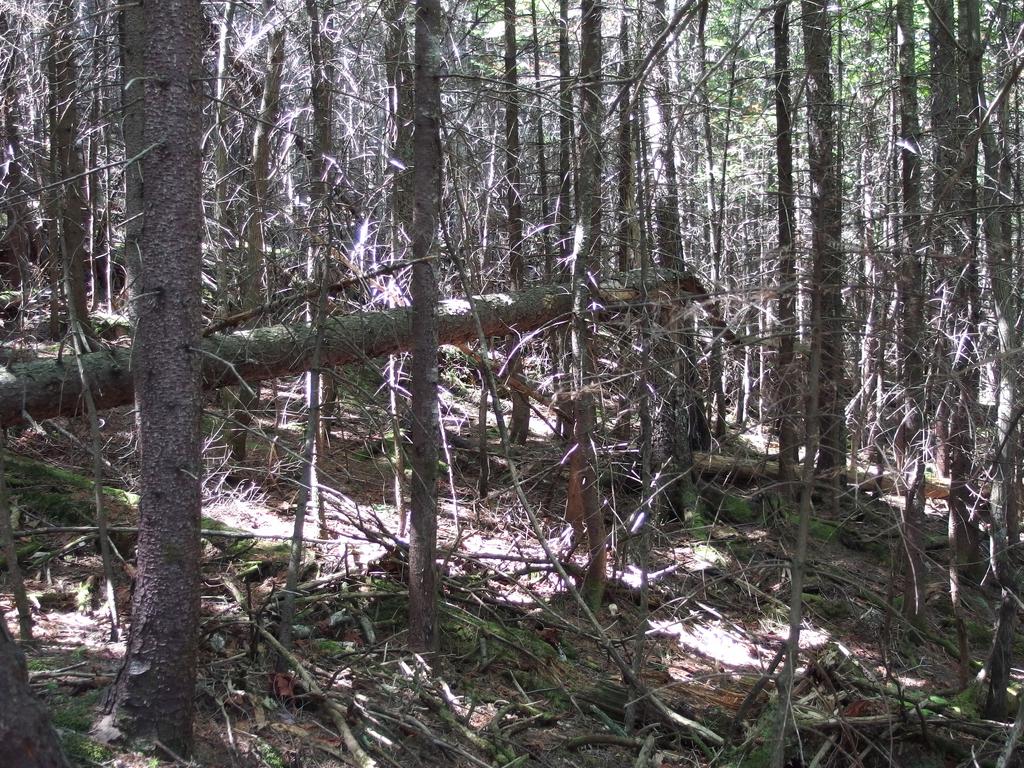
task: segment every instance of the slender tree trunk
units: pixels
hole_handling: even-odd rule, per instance
[[[123,665],[116,681],[116,721],[130,736],[158,740],[181,755],[191,748],[199,611],[200,557],[200,490],[202,467],[199,448],[200,382],[200,311],[202,208],[201,152],[202,112],[201,8],[198,0],[166,0],[146,9],[144,143],[154,148],[143,159],[145,217],[140,240],[142,262],[137,307],[138,320],[132,363],[138,412],[141,464],[140,529],[131,628]]]
[[[903,419],[896,438],[897,461],[904,467],[905,479],[901,537],[904,549],[903,615],[914,625],[923,624],[926,580],[924,544],[924,473],[925,453],[924,422],[924,373],[920,350],[923,344],[924,318],[923,254],[924,246],[921,229],[921,173],[915,45],[916,32],[913,0],[897,0],[896,15],[899,80],[899,140],[903,215],[900,223],[898,293],[901,318],[898,348],[903,389]]]
[[[416,651],[431,651],[437,648],[437,612],[436,519],[439,433],[437,388],[438,380],[437,282],[431,261],[419,261],[413,266],[412,288],[414,340],[413,345],[411,383],[411,460],[412,478],[410,514],[409,619],[409,646]],[[417,0],[415,46],[415,115],[413,140],[414,180],[413,257],[422,260],[435,252],[440,202],[441,166],[440,122],[441,118],[440,67],[441,10],[439,0]]]
[[[572,160],[572,149],[575,131],[573,90],[574,80],[571,71],[571,59],[569,41],[569,0],[559,0],[558,45],[559,67],[559,97],[558,194],[555,214],[558,237],[558,254],[556,274],[551,274],[550,279],[564,280],[575,248],[573,223],[575,218],[573,195],[574,179]],[[556,393],[559,399],[566,400],[569,396],[568,391],[570,374],[567,351],[569,345],[566,333],[556,330],[549,335]],[[572,425],[568,419],[559,415],[557,424],[560,436],[567,441],[571,439]]]
[[[570,463],[569,496],[576,508],[570,513],[582,520],[587,538],[589,561],[581,592],[592,610],[601,604],[606,580],[606,531],[598,494],[594,436],[596,404],[590,388],[594,367],[591,350],[589,296],[600,269],[601,249],[601,210],[602,190],[601,133],[603,117],[602,88],[602,42],[601,35],[602,7],[594,0],[582,0],[581,111],[581,163],[579,197],[581,205],[581,223],[578,229],[578,248],[573,270],[573,312],[571,345],[573,356],[574,424]]]
[[[285,53],[286,28],[282,19],[278,18],[276,0],[264,0],[265,23],[274,26],[269,37],[261,100],[252,143],[248,196],[250,208],[245,224],[246,260],[239,292],[242,309],[249,309],[259,305],[264,294],[264,289],[268,289],[266,227],[269,203],[271,136],[279,117],[281,101],[280,95]],[[253,421],[252,411],[258,403],[257,391],[245,385],[235,390],[225,390],[225,398],[231,410],[225,433],[234,461],[241,462],[246,459],[248,430]]]
[[[81,130],[77,100],[78,81],[74,32],[78,26],[72,0],[61,0],[53,6],[54,17],[51,21],[49,63],[52,106],[51,143],[56,162],[56,177],[52,182],[59,183],[56,209],[60,217],[49,225],[59,227],[59,244],[65,297],[71,314],[80,319],[83,331],[88,329],[88,305],[84,263],[86,258],[88,223],[88,213],[82,152],[79,141]]]
[[[505,70],[504,77],[506,86],[505,119],[505,155],[507,232],[509,253],[510,277],[513,290],[521,290],[524,286],[525,276],[523,211],[520,131],[519,126],[520,100],[518,77],[517,9],[515,0],[505,0],[504,7]],[[520,393],[513,391],[511,396],[512,408],[510,423],[510,436],[514,443],[525,444],[529,435],[530,419],[529,403]],[[522,368],[522,354],[516,339],[512,338],[506,368],[509,375],[518,376]]]
[[[834,475],[843,471],[845,462],[844,404],[842,400],[844,373],[842,300],[843,268],[841,241],[841,206],[838,163],[836,154],[834,100],[831,70],[831,35],[829,10],[824,0],[802,0],[802,26],[807,74],[807,105],[808,161],[810,176],[810,201],[812,269],[812,291],[821,297],[824,335],[820,376],[820,436],[816,468],[819,473]]]
[[[623,98],[619,106],[618,119],[617,171],[618,201],[617,211],[619,216],[617,270],[624,273],[634,265],[634,256],[639,238],[639,227],[636,211],[636,192],[633,131],[635,118],[635,106],[629,98]],[[619,79],[624,82],[633,75],[630,57],[630,16],[633,12],[628,3],[623,6],[620,16],[618,45],[620,58]]]
[[[145,96],[144,63],[145,18],[142,2],[124,4],[119,12],[119,36],[121,63],[121,123],[127,164],[124,171],[125,196],[124,201],[124,266],[126,274],[127,302],[127,313],[134,321],[137,309],[134,299],[141,270],[140,241],[143,221],[142,212],[142,153],[144,149],[144,100]]]
[[[330,43],[323,31],[318,0],[306,0],[305,4],[310,26],[309,36],[310,70],[310,105],[312,113],[311,155],[309,164],[310,216],[309,227],[314,239],[307,247],[306,280],[320,287],[317,296],[306,304],[306,319],[316,331],[317,337],[309,370],[306,374],[306,418],[303,453],[302,477],[295,503],[295,514],[284,600],[282,606],[278,637],[284,649],[291,650],[296,590],[299,581],[304,551],[303,539],[308,510],[318,510],[320,498],[318,483],[319,444],[321,421],[321,362],[323,342],[323,321],[326,309],[328,279],[316,256],[322,243],[331,248],[331,224],[329,192],[326,177],[333,148],[333,135],[331,86],[333,70],[330,64]],[[278,664],[281,669],[287,668],[287,662],[279,657]],[[325,536],[323,520],[320,515],[320,535]]]
[[[794,352],[797,330],[796,307],[796,268],[794,238],[796,225],[792,130],[793,107],[790,86],[789,56],[790,48],[789,21],[789,0],[781,0],[775,7],[773,23],[776,136],[776,163],[778,178],[778,276],[780,293],[778,304],[779,348],[777,366],[779,385],[777,396],[780,475],[784,482],[795,480],[798,455],[798,443],[796,411],[799,387],[794,362]]]
[[[543,251],[544,276],[547,282],[553,279],[555,253],[552,246],[551,229],[554,224],[552,217],[552,202],[550,196],[550,184],[548,166],[546,136],[544,126],[544,117],[546,112],[541,73],[541,46],[537,10],[537,0],[530,1],[531,38],[533,50],[533,78],[537,101],[536,118],[536,142],[538,181],[541,209],[541,240]]]
[[[231,208],[229,200],[230,162],[230,85],[229,68],[231,52],[231,34],[237,3],[233,0],[226,0],[223,4],[223,17],[219,24],[216,79],[214,87],[216,120],[212,133],[215,144],[214,159],[216,178],[214,186],[214,200],[215,242],[219,245],[217,262],[218,314],[225,318],[231,314],[231,297],[234,292],[230,289],[231,279],[231,250],[228,246],[232,239],[233,226],[230,218]]]
[[[2,124],[0,131],[0,145],[5,148],[2,162],[7,162],[7,172],[3,182],[6,188],[5,200],[0,208],[7,221],[7,229],[0,243],[0,277],[22,289],[23,306],[27,303],[31,286],[31,267],[41,259],[44,246],[39,226],[30,208],[27,179],[22,165],[27,165],[19,125],[22,98],[18,75],[21,56],[18,51],[12,49],[0,75],[0,104]],[[12,10],[3,7],[0,11],[0,37],[13,39],[17,29]]]
[[[413,222],[412,171],[413,77],[406,18],[409,5],[408,0],[392,0],[387,9],[388,34],[385,45],[385,64],[388,89],[389,137],[392,152],[401,166],[394,175],[391,191],[390,229],[389,233],[393,259],[404,259],[409,249],[409,238]],[[393,444],[393,494],[400,521],[400,535],[406,535],[408,520],[407,499],[409,495],[405,473],[406,456],[402,434],[402,415],[399,403],[404,401],[399,392],[402,368],[399,356],[390,356],[388,366],[389,406],[391,413]]]
[[[1013,479],[1018,453],[1018,368],[1014,357],[1019,351],[1019,306],[1014,294],[1014,256],[1012,250],[1012,202],[1014,198],[1011,181],[1008,104],[1004,98],[997,104],[989,104],[981,71],[980,12],[977,0],[967,0],[968,16],[961,22],[970,27],[970,85],[975,97],[973,109],[984,153],[985,184],[984,189],[984,229],[989,277],[991,282],[1000,363],[997,384],[996,446],[992,463],[990,547],[990,566],[1001,593],[992,646],[981,677],[984,693],[984,716],[1001,720],[1008,715],[1008,694],[1013,662],[1013,645],[1017,620],[1018,575],[1011,559],[1011,549],[1019,544],[1017,487]],[[1021,73],[1013,71],[1005,53],[1001,55],[1000,80],[1008,84]],[[1006,36],[1010,29],[1006,8],[1000,8],[998,26]],[[999,126],[999,136],[993,128],[993,121]],[[992,111],[994,119],[983,120]]]

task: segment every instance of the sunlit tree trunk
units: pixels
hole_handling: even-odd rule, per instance
[[[281,84],[285,54],[284,48],[286,29],[283,19],[279,18],[276,0],[263,0],[264,22],[273,27],[269,35],[261,97],[253,138],[250,161],[248,193],[249,210],[244,225],[246,257],[238,292],[238,299],[243,310],[258,306],[261,302],[268,284],[266,278],[267,261],[266,226],[269,209],[271,136],[278,120],[281,103]],[[253,421],[252,411],[258,403],[257,391],[247,385],[234,390],[225,390],[226,404],[232,407],[225,433],[234,460],[240,462],[246,459],[248,430]]]
[[[385,46],[385,68],[388,93],[388,136],[391,152],[394,158],[391,194],[389,237],[392,259],[406,258],[409,248],[409,239],[413,221],[412,174],[413,74],[406,17],[409,6],[409,0],[393,0],[387,7],[386,19],[388,30]],[[391,355],[388,362],[389,405],[393,440],[393,471],[392,490],[395,506],[398,511],[400,535],[406,535],[408,521],[408,491],[405,473],[406,457],[402,435],[401,407],[405,402],[399,392],[401,381],[401,356]]]

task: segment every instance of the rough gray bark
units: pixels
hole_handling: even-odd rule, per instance
[[[821,473],[841,472],[845,462],[844,420],[842,391],[844,382],[842,308],[843,265],[841,243],[841,192],[836,147],[835,100],[831,72],[831,19],[827,4],[821,0],[801,0],[802,26],[807,74],[806,100],[807,110],[808,161],[810,180],[810,204],[813,301],[820,302],[823,338],[819,400],[819,446],[816,468]]]
[[[67,764],[58,739],[45,708],[34,696],[29,686],[24,656],[9,633],[5,620],[0,615],[0,691],[2,695],[0,702],[0,742],[3,752],[3,764],[9,768],[66,768]]]
[[[143,1],[122,5],[119,15],[119,28],[121,63],[121,123],[126,159],[136,159],[126,165],[124,172],[125,193],[124,212],[124,263],[128,296],[128,315],[135,318],[134,298],[140,267],[140,239],[142,227],[142,177],[140,156],[144,149],[143,127],[144,83],[142,76],[144,72],[143,52],[145,35],[145,21]]]
[[[900,223],[901,237],[899,241],[901,266],[898,281],[898,292],[901,320],[898,339],[902,382],[904,390],[903,405],[904,416],[896,440],[897,459],[905,465],[905,501],[901,520],[904,557],[903,614],[915,626],[923,622],[925,605],[924,498],[923,489],[925,476],[924,407],[924,369],[920,350],[923,343],[925,312],[922,259],[924,248],[922,234],[921,194],[920,129],[918,117],[914,8],[912,0],[899,0],[896,10],[899,68],[900,163],[903,215]]]
[[[146,11],[144,142],[153,148],[143,159],[143,221],[133,369],[138,415],[141,463],[140,530],[130,632],[123,665],[116,680],[115,723],[130,736],[158,740],[181,755],[191,750],[199,609],[200,547],[200,475],[202,467],[199,451],[200,361],[196,350],[200,336],[201,234],[203,230],[201,165],[202,13],[198,0],[165,0]]]
[[[780,337],[777,364],[779,387],[777,394],[779,456],[780,474],[784,482],[796,479],[798,455],[797,421],[792,414],[798,410],[798,387],[794,365],[794,352],[797,327],[796,314],[796,265],[794,243],[796,224],[792,129],[793,107],[790,85],[789,59],[790,47],[788,0],[781,0],[775,7],[773,23],[776,136],[776,159],[778,179],[778,277],[780,288],[778,307],[778,320]]]
[[[504,0],[504,33],[505,49],[504,54],[506,94],[505,115],[506,205],[510,276],[513,290],[522,290],[525,280],[524,239],[520,132],[519,127],[520,100],[518,79],[517,14],[516,0]],[[528,401],[520,393],[512,392],[512,410],[510,425],[511,438],[514,443],[525,444],[529,435],[530,413]],[[520,349],[513,338],[506,368],[511,375],[518,375],[522,369]]]
[[[409,588],[409,646],[415,651],[433,651],[437,645],[437,610],[436,521],[439,433],[437,404],[438,388],[438,287],[432,263],[425,260],[414,264],[411,287],[413,331],[410,414],[412,419],[410,463],[412,471],[410,515]],[[440,55],[441,9],[439,0],[418,0],[416,9],[414,127],[413,142],[414,176],[413,259],[425,259],[435,251],[440,203],[441,161],[440,130],[441,111],[440,88]]]
[[[49,66],[51,109],[51,151],[53,158],[54,182],[60,182],[54,206],[58,216],[49,226],[59,227],[59,246],[65,296],[69,311],[87,332],[88,309],[84,265],[89,214],[85,191],[84,164],[79,140],[80,124],[77,103],[78,78],[74,37],[77,22],[74,3],[69,0],[61,0],[53,6],[50,35]]]
[[[1017,464],[1018,370],[1014,356],[1019,352],[1019,301],[1014,294],[1014,271],[1012,202],[1015,198],[1012,184],[1010,126],[1007,101],[999,96],[990,106],[982,77],[979,4],[973,1],[968,4],[968,17],[963,23],[971,29],[971,88],[978,106],[975,114],[984,156],[985,179],[984,190],[984,232],[1001,364],[997,381],[998,399],[995,437],[997,444],[992,464],[990,547],[990,568],[1000,589],[1000,602],[992,644],[982,677],[984,694],[984,716],[994,719],[1006,718],[1009,708],[1008,687],[1011,681],[1018,606],[1019,577],[1010,552],[1019,544],[1018,508],[1019,502],[1014,470]],[[1000,58],[1000,79],[1008,87],[1020,76],[1020,69],[1014,69],[1004,52]],[[1007,40],[1012,26],[1005,9],[999,9],[998,24]],[[993,122],[998,124],[999,134],[993,128]],[[994,119],[984,120],[993,112]]]
[[[606,582],[607,536],[597,488],[597,463],[593,434],[596,422],[596,404],[591,390],[594,362],[590,348],[591,320],[590,301],[591,287],[600,273],[602,249],[601,226],[602,177],[601,132],[603,117],[602,90],[602,6],[593,0],[582,0],[581,82],[583,87],[581,99],[581,122],[582,132],[579,195],[582,223],[578,229],[579,245],[573,269],[572,282],[573,296],[571,346],[573,355],[574,423],[567,505],[567,515],[577,517],[586,533],[589,561],[580,593],[594,611],[601,603]]]

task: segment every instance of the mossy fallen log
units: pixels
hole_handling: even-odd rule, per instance
[[[695,469],[703,475],[727,477],[732,481],[776,481],[780,479],[778,462],[767,459],[731,456],[726,454],[695,453],[693,457]],[[897,479],[887,474],[880,474],[858,470],[855,481],[859,490],[888,494],[898,493]],[[938,478],[925,478],[925,496],[930,499],[946,499],[949,492],[949,481]]]
[[[410,349],[414,333],[411,307],[383,311],[358,313],[327,319],[320,340],[316,329],[307,325],[280,325],[232,334],[213,335],[195,342],[202,369],[204,388],[211,389],[301,373],[310,367],[319,342],[321,366],[339,366]],[[457,344],[477,339],[477,325],[472,312],[475,307],[484,333],[489,336],[530,333],[568,314],[573,300],[567,285],[541,285],[516,293],[479,296],[472,301],[452,300],[441,303],[438,318],[438,336],[440,344]],[[16,363],[0,368],[0,426],[8,427],[59,416],[74,416],[84,412],[82,379],[75,360],[67,354],[60,358]],[[131,348],[113,348],[80,356],[81,362],[98,410],[132,402]],[[637,287],[615,285],[602,288],[594,300],[610,306],[641,302],[645,294]],[[691,299],[684,280],[670,280],[657,285],[659,301]]]

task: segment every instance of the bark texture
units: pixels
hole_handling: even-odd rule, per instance
[[[412,426],[410,523],[409,606],[410,648],[419,651],[433,651],[437,644],[437,610],[436,521],[439,433],[437,402],[438,378],[438,287],[432,263],[425,260],[414,264],[411,284],[413,334],[412,338],[411,407]],[[440,131],[441,110],[440,91],[440,55],[441,9],[439,0],[418,0],[416,10],[414,124],[413,145],[414,173],[412,250],[415,259],[426,259],[435,249],[440,201],[441,160]]]
[[[845,445],[843,408],[844,370],[842,315],[843,264],[841,242],[841,190],[836,147],[835,99],[830,66],[832,49],[830,12],[827,4],[818,0],[801,0],[802,25],[807,76],[806,95],[808,148],[807,152],[810,180],[810,201],[812,269],[812,301],[820,304],[822,323],[822,355],[819,400],[819,448],[816,469],[823,474],[842,471],[845,459]]]
[[[0,743],[3,753],[3,764],[9,768],[65,768],[67,764],[58,739],[45,708],[33,695],[29,686],[24,656],[8,631],[4,619],[0,615],[0,690],[2,697],[0,704]]]
[[[140,241],[142,258],[136,306],[138,319],[133,360],[141,459],[140,531],[131,629],[123,666],[116,681],[116,723],[131,736],[157,740],[182,755],[191,748],[199,608],[200,544],[200,461],[199,448],[200,368],[197,350],[200,333],[200,239],[203,228],[201,173],[201,10],[198,0],[167,0],[146,11],[144,142],[153,148],[143,159],[143,223]]]

